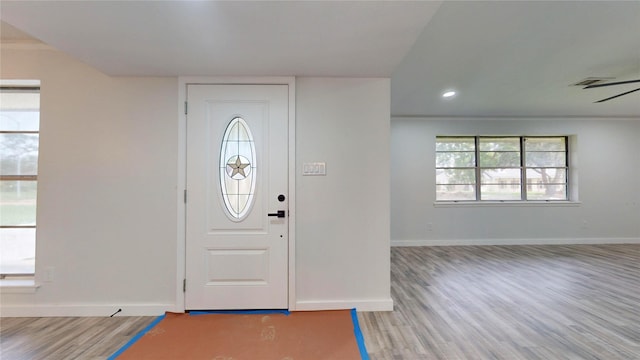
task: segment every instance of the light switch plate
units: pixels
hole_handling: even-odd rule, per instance
[[[326,163],[324,162],[313,162],[311,163],[303,163],[303,170],[302,175],[305,176],[325,176],[326,174]]]

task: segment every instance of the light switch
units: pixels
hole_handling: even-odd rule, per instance
[[[326,174],[326,163],[324,162],[314,162],[312,163],[303,163],[303,171],[302,175],[305,176],[325,176]]]

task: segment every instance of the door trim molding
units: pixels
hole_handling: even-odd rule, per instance
[[[288,163],[289,215],[288,230],[289,234],[288,253],[288,310],[296,310],[295,269],[296,238],[295,234],[296,208],[295,179],[296,159],[295,136],[296,132],[295,109],[295,77],[222,77],[200,76],[185,76],[178,78],[178,107],[179,111],[178,126],[178,181],[176,191],[177,213],[177,240],[176,244],[177,266],[175,283],[176,293],[175,312],[185,312],[185,294],[183,290],[183,280],[186,276],[186,206],[184,202],[184,191],[186,187],[186,151],[187,141],[186,126],[185,103],[187,99],[187,85],[194,84],[226,85],[235,84],[274,85],[288,85]]]

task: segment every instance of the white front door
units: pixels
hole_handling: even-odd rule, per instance
[[[186,310],[205,309],[284,309],[288,303],[288,85],[212,85],[188,84],[187,89],[187,149],[186,258],[186,279],[185,306]]]

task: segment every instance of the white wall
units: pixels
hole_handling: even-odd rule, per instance
[[[53,50],[15,50],[3,48],[1,54],[2,66],[0,76],[4,79],[41,79],[41,131],[37,220],[36,280],[43,285],[33,294],[18,294],[2,293],[3,314],[58,315],[107,315],[122,307],[124,315],[135,313],[160,313],[171,308],[175,302],[177,210],[176,194],[177,174],[177,78],[116,78],[108,77],[79,62]],[[44,282],[43,269],[54,267],[54,282]]]
[[[297,176],[296,271],[297,309],[358,307],[359,310],[391,310],[390,286],[389,221],[389,164],[390,88],[389,79],[353,79],[301,78],[296,82],[297,160]],[[300,176],[304,162],[326,162],[326,176]]]
[[[510,120],[419,118],[393,118],[391,124],[391,231],[392,245],[502,244],[640,242],[640,193],[638,189],[640,170],[638,159],[640,152],[640,119],[516,119]],[[435,139],[436,135],[572,135],[576,143],[572,150],[574,177],[578,185],[579,205],[564,207],[525,207],[521,206],[479,207],[462,206],[446,207],[435,207]]]
[[[109,315],[120,307],[123,315],[149,315],[178,310],[177,267],[181,237],[178,233],[179,201],[178,177],[179,129],[178,78],[119,78],[109,77],[78,61],[52,49],[28,49],[2,46],[0,79],[41,79],[41,141],[40,148],[36,280],[42,285],[33,293],[12,293],[0,288],[0,311],[3,316]],[[297,140],[298,166],[307,161],[327,161],[327,177],[301,177],[301,168],[297,169],[297,220],[296,305],[300,310],[357,307],[361,310],[391,309],[389,270],[389,79],[324,79],[302,78],[297,82]],[[44,282],[43,270],[54,267],[54,282]]]

